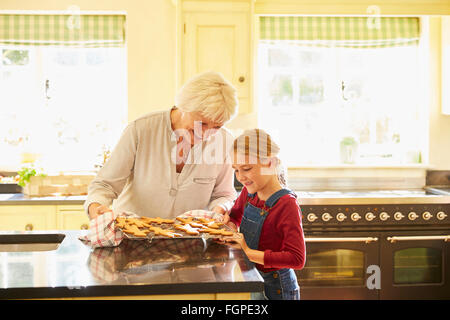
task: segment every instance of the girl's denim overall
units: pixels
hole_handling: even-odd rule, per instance
[[[283,196],[290,193],[293,194],[291,190],[285,189],[281,189],[268,198],[263,209],[258,208],[252,205],[248,202],[249,198],[253,198],[256,194],[248,194],[247,202],[245,208],[244,213],[240,227],[240,231],[243,235],[247,244],[251,249],[258,250],[258,246],[261,232],[264,222],[269,213],[271,207]],[[289,268],[284,268],[276,271],[269,272],[267,273],[259,271],[264,280],[264,291],[265,299],[276,300],[300,300],[300,293],[299,288],[294,270]]]

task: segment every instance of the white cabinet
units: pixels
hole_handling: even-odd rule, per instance
[[[251,54],[252,50],[251,37],[252,24],[250,2],[189,2],[182,2],[182,53],[180,57],[182,66],[181,71],[181,79],[183,83],[196,74],[206,71],[218,71],[237,88],[239,103],[239,114],[251,113],[251,88],[252,84],[251,73]]]

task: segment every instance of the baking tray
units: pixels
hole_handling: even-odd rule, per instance
[[[203,240],[211,239],[232,239],[236,237],[236,233],[229,226],[225,225],[220,225],[219,229],[228,231],[233,232],[233,235],[228,236],[220,235],[216,235],[210,234],[205,232],[198,235],[192,235],[180,230],[173,228],[173,224],[165,223],[160,224],[152,224],[152,226],[158,227],[165,230],[170,230],[173,232],[182,235],[179,237],[175,237],[173,238],[159,235],[155,235],[153,231],[151,231],[144,237],[140,237],[124,232],[122,228],[116,227],[117,229],[121,230],[124,235],[125,239],[136,240],[144,240],[151,241],[154,239],[205,239]],[[201,221],[193,221],[199,223]],[[174,223],[177,224],[177,222]]]

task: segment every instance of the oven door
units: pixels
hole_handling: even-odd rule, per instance
[[[380,241],[380,252],[382,280],[381,294],[380,299],[450,299],[450,233],[447,229],[442,231],[415,231],[387,232],[382,235]]]
[[[323,232],[320,234],[306,235],[305,239],[306,243],[306,263],[303,269],[296,271],[297,276],[300,287],[301,299],[304,300],[315,299],[319,300],[330,299],[379,299],[379,293],[377,289],[370,289],[366,286],[367,268],[371,265],[378,265],[379,261],[378,256],[379,247],[378,240],[379,235],[372,233],[356,234],[356,232],[348,233],[344,232],[334,233],[329,233]]]

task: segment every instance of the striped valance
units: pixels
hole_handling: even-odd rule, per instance
[[[125,15],[62,15],[40,14],[35,15],[31,14],[0,14],[0,44],[7,45],[46,45],[80,47],[121,47],[125,45]]]
[[[389,47],[411,45],[417,45],[420,37],[420,22],[418,17],[379,17],[375,16],[361,17],[299,16],[260,16],[260,39],[269,42],[278,40],[291,41],[298,44],[315,46],[365,48]]]

